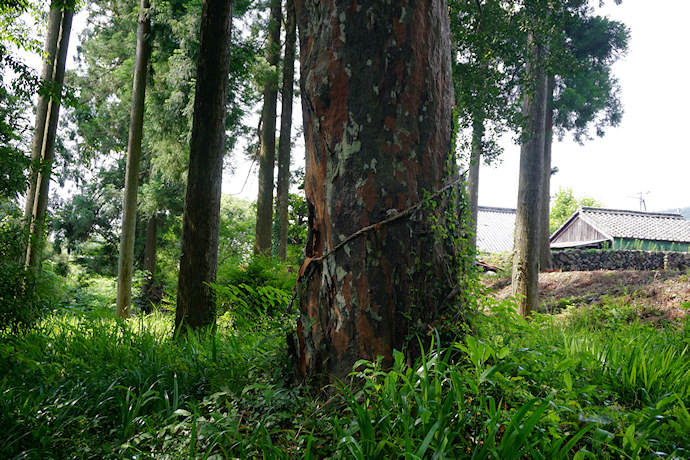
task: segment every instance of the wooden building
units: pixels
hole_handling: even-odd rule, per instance
[[[690,221],[687,221],[679,214],[618,210],[590,207],[580,207],[559,229],[554,232],[550,239],[552,249],[579,248],[601,248],[688,252],[690,247]]]

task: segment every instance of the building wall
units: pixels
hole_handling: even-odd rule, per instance
[[[573,250],[552,251],[553,265],[555,269],[563,271],[623,270],[639,270],[684,269],[690,266],[690,254],[682,252],[654,251],[626,250],[584,250],[577,249]]]
[[[552,243],[575,242],[580,242],[600,240],[606,238],[606,236],[602,234],[581,219],[577,218],[566,228],[560,233],[556,239],[552,240]]]
[[[624,239],[616,238],[614,240],[613,249],[622,250],[660,251],[685,252],[690,252],[690,245],[687,243],[683,243],[664,241],[654,241],[630,239]]]

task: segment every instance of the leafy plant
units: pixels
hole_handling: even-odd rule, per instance
[[[582,206],[603,207],[601,202],[589,196],[584,196],[576,198],[572,188],[568,187],[560,187],[555,196],[555,199],[552,205],[549,216],[550,220],[549,228],[551,233],[557,230],[563,224],[577,211],[578,207]]]
[[[31,328],[52,305],[55,290],[54,275],[49,269],[43,270],[29,270],[25,268],[24,261],[25,244],[27,237],[22,221],[21,212],[16,204],[12,201],[0,197],[0,335],[6,332],[17,333],[24,332]]]

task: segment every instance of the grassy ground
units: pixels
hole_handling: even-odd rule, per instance
[[[0,458],[450,458],[690,458],[690,331],[680,320],[647,324],[635,313],[640,306],[613,294],[584,308],[566,301],[559,315],[538,315],[528,323],[516,317],[510,301],[485,297],[486,312],[477,318],[477,334],[454,343],[436,344],[413,368],[406,367],[400,355],[393,369],[381,370],[376,363],[361,363],[356,371],[362,386],[338,385],[326,393],[290,383],[285,339],[290,322],[261,319],[254,323],[233,324],[229,315],[221,319],[217,336],[194,337],[182,343],[171,340],[172,314],[155,314],[120,322],[107,311],[87,305],[99,297],[75,296],[80,302],[55,312],[36,329],[21,337],[0,336]]]

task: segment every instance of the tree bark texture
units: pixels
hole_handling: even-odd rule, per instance
[[[484,121],[482,117],[476,117],[473,124],[472,140],[470,162],[468,172],[467,192],[468,198],[468,205],[470,228],[470,246],[473,250],[477,250],[477,229],[478,207],[479,174],[482,155],[482,145],[484,134]]]
[[[294,0],[286,0],[286,29],[285,50],[283,62],[283,80],[282,97],[281,126],[278,147],[278,170],[277,193],[276,212],[278,217],[279,231],[278,255],[281,260],[285,260],[287,255],[288,213],[289,190],[290,185],[291,141],[292,111],[294,88],[294,65],[296,50],[296,24]]]
[[[147,72],[150,51],[149,38],[151,27],[149,8],[149,0],[141,0],[138,20],[136,57],[133,81],[132,103],[130,115],[130,121],[123,207],[122,229],[119,254],[118,271],[118,283],[116,301],[116,313],[118,317],[125,318],[129,316],[132,298],[131,289],[136,228],[137,202],[144,114]]]
[[[529,84],[524,90],[523,101],[523,116],[527,119],[523,141],[521,147],[515,235],[515,244],[512,277],[512,292],[518,299],[518,313],[523,316],[527,316],[533,311],[537,310],[539,298],[538,291],[540,225],[542,193],[545,115],[547,102],[546,93],[547,79],[543,64],[544,51],[540,45],[536,44],[531,34],[528,38],[528,45],[531,52],[527,64],[526,73]]]
[[[51,99],[50,95],[46,95],[43,91],[39,91],[36,110],[36,119],[32,145],[30,166],[24,216],[25,220],[29,223],[32,216],[36,193],[39,168],[49,104]],[[63,13],[62,9],[53,1],[48,18],[48,26],[44,48],[43,65],[40,79],[41,87],[53,89],[52,81]]]
[[[381,360],[384,366],[391,366],[394,350],[405,350],[410,361],[418,355],[416,333],[425,341],[444,305],[443,300],[458,279],[452,245],[442,238],[445,213],[455,200],[445,195],[414,212],[406,212],[453,179],[451,153],[453,88],[451,78],[448,9],[445,0],[345,2],[330,0],[296,0],[300,42],[301,83],[306,153],[305,189],[309,212],[306,259],[299,272],[298,291],[300,314],[297,325],[296,364],[299,377],[320,377],[322,383],[347,377],[358,359]],[[401,213],[403,218],[379,224]],[[371,225],[370,230],[355,233]]]
[[[553,141],[553,94],[555,86],[555,77],[550,75],[547,80],[546,94],[547,102],[547,107],[545,115],[545,127],[543,180],[540,227],[540,271],[548,271],[553,268],[551,255],[550,242],[550,185],[552,173],[552,160],[551,156]]]
[[[275,154],[276,108],[278,89],[277,78],[270,77],[264,87],[264,103],[262,113],[263,126],[262,124],[259,168],[255,248],[254,249],[255,254],[269,255],[272,247],[273,219],[273,204]],[[268,36],[266,48],[266,56],[268,64],[273,68],[277,68],[280,57],[280,29],[282,14],[282,5],[280,0],[272,0],[271,5]]]
[[[207,0],[203,4],[199,57],[197,71],[189,169],[184,208],[175,328],[175,335],[186,333],[190,328],[195,330],[215,326],[215,301],[210,284],[216,281],[218,250],[223,157],[225,152],[225,121],[229,81],[230,45],[233,1]]]
[[[73,5],[63,7],[55,63],[51,80],[53,84],[55,93],[49,102],[46,117],[45,130],[43,135],[39,168],[36,180],[36,190],[33,202],[32,213],[27,251],[26,263],[27,267],[38,267],[41,259],[43,246],[45,221],[54,153],[54,148],[59,115],[60,102],[64,78],[67,53],[74,10]]]

